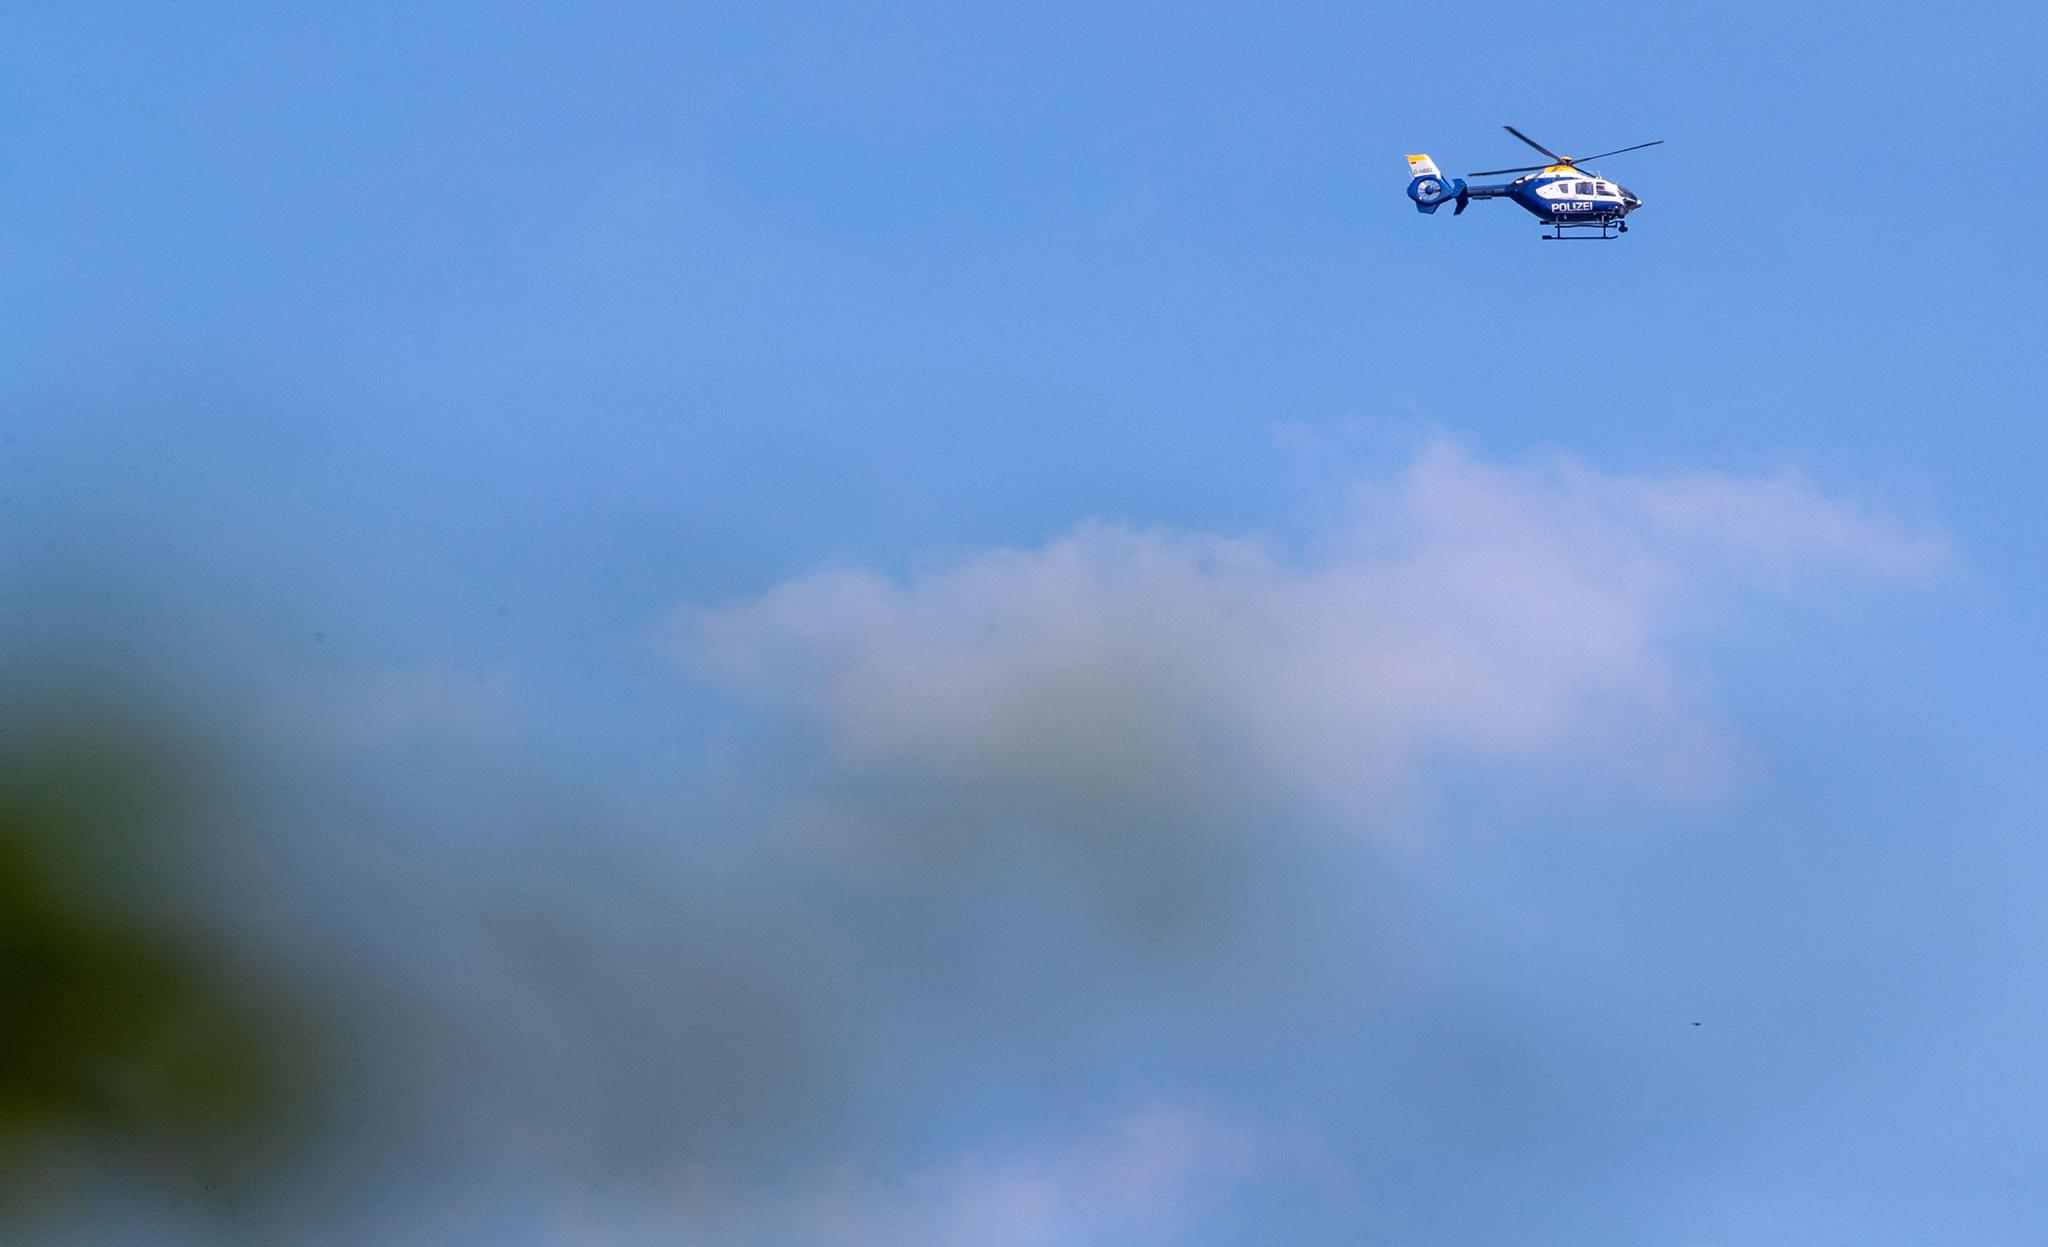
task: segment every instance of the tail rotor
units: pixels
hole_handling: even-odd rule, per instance
[[[1455,201],[1454,215],[1462,214],[1469,202],[1465,179],[1445,177],[1427,154],[1416,154],[1406,157],[1412,173],[1407,193],[1421,213],[1432,214],[1447,201]]]

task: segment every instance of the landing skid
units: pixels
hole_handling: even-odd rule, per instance
[[[1541,235],[1542,240],[1588,240],[1611,239],[1627,231],[1626,223],[1618,219],[1610,218],[1594,223],[1574,223],[1550,222],[1550,228],[1556,232]]]

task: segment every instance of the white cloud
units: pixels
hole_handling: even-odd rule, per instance
[[[1216,1202],[1219,1187],[1233,1187],[1249,1179],[1255,1163],[1252,1138],[1197,1114],[1157,1110],[1131,1118],[1045,1154],[1007,1157],[970,1156],[942,1169],[876,1187],[846,1185],[805,1208],[803,1240],[842,1247],[1054,1247],[1091,1242],[1170,1241],[1200,1209]]]
[[[1090,524],[1036,549],[991,549],[903,584],[866,570],[827,570],[794,579],[749,602],[680,611],[675,638],[690,671],[764,699],[824,739],[828,773],[907,775],[924,785],[1028,790],[1061,802],[1163,798],[1227,785],[1273,795],[1344,802],[1385,793],[1437,757],[1604,769],[1681,787],[1712,783],[1726,761],[1723,738],[1678,653],[1695,625],[1758,591],[1814,596],[1863,579],[1910,582],[1931,576],[1946,558],[1942,542],[1824,494],[1795,476],[1610,476],[1566,459],[1518,467],[1488,466],[1436,445],[1391,482],[1363,488],[1304,556],[1290,557],[1268,539]]]
[[[1325,1151],[1304,1137],[1255,1130],[1185,1107],[1155,1107],[1111,1120],[1051,1146],[975,1150],[939,1166],[884,1179],[843,1166],[766,1201],[728,1200],[700,1187],[674,1192],[670,1206],[612,1241],[688,1241],[743,1247],[801,1243],[809,1247],[1071,1247],[1075,1244],[1168,1244],[1186,1241],[1213,1216],[1226,1215],[1254,1193],[1285,1183],[1292,1204],[1341,1199],[1345,1182]]]

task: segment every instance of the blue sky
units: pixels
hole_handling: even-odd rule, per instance
[[[256,784],[289,810],[280,907],[493,1041],[488,1060],[389,1056],[381,1094],[423,1105],[402,1124],[352,1119],[314,1170],[360,1177],[277,1194],[271,1229],[326,1243],[403,1225],[421,1242],[1527,1242],[1645,1244],[2036,1242],[2043,1233],[2040,1027],[2042,661],[2039,168],[2031,166],[2039,7],[1444,5],[570,5],[136,6],[20,5],[2,19],[0,557],[10,664],[50,662],[52,631],[120,655],[272,760]],[[1624,242],[1566,250],[1504,202],[1422,218],[1401,195],[1412,150],[1454,172],[1519,163],[1505,121],[1564,151],[1667,141],[1603,166],[1647,201]],[[697,1023],[732,977],[763,983],[792,1064],[736,1073]],[[579,940],[604,989],[566,995],[478,913],[513,905]],[[181,1215],[142,1193],[135,1240],[181,1242]],[[755,1117],[746,1080],[810,1089]],[[733,1100],[692,1098],[699,1050]]]

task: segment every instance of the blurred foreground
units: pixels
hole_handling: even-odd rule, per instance
[[[30,1223],[94,1192],[80,1188],[117,1171],[214,1214],[226,1215],[292,1139],[305,1103],[309,1038],[288,999],[231,939],[207,904],[205,872],[228,830],[220,786],[199,744],[166,719],[144,716],[110,690],[75,688],[12,691],[0,720],[0,1101],[0,1217]]]

